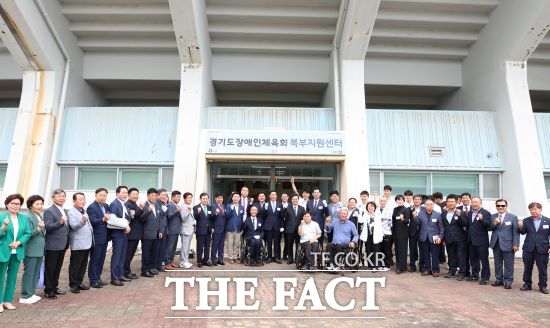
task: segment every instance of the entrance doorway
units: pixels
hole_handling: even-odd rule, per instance
[[[224,195],[224,201],[228,201],[230,196],[233,191],[240,192],[240,189],[244,186],[248,187],[250,196],[257,200],[258,193],[265,192],[267,197],[269,191],[274,190],[277,192],[279,200],[282,193],[286,193],[290,196],[294,194],[290,181],[291,177],[294,177],[296,187],[301,197],[301,192],[305,189],[311,192],[313,188],[318,187],[322,193],[322,197],[326,199],[330,191],[338,188],[338,164],[331,164],[295,163],[291,164],[285,163],[263,162],[214,162],[209,165],[210,177],[210,190],[212,190],[212,196],[220,192]]]

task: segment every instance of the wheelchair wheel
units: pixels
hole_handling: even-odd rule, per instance
[[[300,270],[301,269],[302,269],[306,262],[305,254],[300,244],[297,249],[296,251],[295,260],[296,269]]]

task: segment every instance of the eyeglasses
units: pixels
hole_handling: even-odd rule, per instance
[[[496,205],[497,208],[504,208],[507,206],[505,205]]]

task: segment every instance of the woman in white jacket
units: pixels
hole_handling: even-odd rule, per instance
[[[370,269],[384,267],[383,262],[377,263],[381,253],[381,243],[383,240],[383,230],[381,221],[381,217],[376,211],[376,204],[371,201],[366,204],[367,212],[362,212],[357,222],[362,226],[360,237],[360,239],[365,248],[361,247],[360,251],[363,256],[363,268]]]

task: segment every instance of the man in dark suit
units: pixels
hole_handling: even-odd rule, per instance
[[[241,198],[240,199],[240,203],[242,207],[243,205],[244,211],[244,220],[250,213],[250,208],[254,203],[254,199],[250,197],[249,196],[249,191],[248,187],[244,186],[241,189],[240,194]]]
[[[434,203],[431,199],[427,199],[424,204],[424,209],[426,210],[421,211],[417,214],[420,226],[419,239],[422,245],[423,267],[423,276],[427,276],[431,273],[434,277],[440,277],[439,258],[439,253],[440,249],[439,244],[441,244],[444,237],[445,237],[443,224],[441,220],[441,214],[433,210]]]
[[[540,292],[544,294],[548,294],[547,283],[547,268],[549,259],[550,247],[549,243],[550,233],[550,219],[542,215],[542,204],[534,202],[528,205],[531,216],[519,221],[518,226],[521,233],[526,235],[523,246],[523,255],[524,269],[523,278],[524,284],[520,289],[523,291],[532,290],[532,274],[533,264],[536,263],[539,274],[539,280],[538,284]]]
[[[128,238],[128,233],[131,231],[129,226],[125,229],[108,229],[109,231],[112,242],[111,271],[111,284],[117,286],[123,286],[125,282],[129,282],[131,279],[124,278],[124,262],[127,250]],[[116,189],[116,198],[110,205],[111,213],[116,215],[118,217],[130,221],[130,212],[125,204],[128,197],[128,188],[125,186],[118,186]]]
[[[158,191],[154,188],[147,189],[147,200],[142,210],[141,220],[143,224],[142,249],[142,261],[141,276],[146,277],[152,277],[159,274],[158,270],[156,270],[156,257],[158,253],[159,245],[159,241],[163,236],[164,227],[161,227],[161,220],[163,213],[161,206],[157,201]]]
[[[63,207],[66,199],[66,192],[60,189],[56,189],[52,194],[53,205],[44,212],[44,220],[46,232],[45,239],[45,252],[44,291],[47,298],[54,299],[58,297],[55,295],[62,295],[66,293],[58,288],[60,271],[61,271],[66,250],[69,244],[69,227],[67,214]]]
[[[253,206],[256,206],[258,212],[257,216],[263,220],[265,217],[267,205],[266,201],[266,197],[265,193],[261,192],[257,194],[257,202],[253,203],[252,207]],[[250,213],[250,206],[248,210]]]
[[[329,214],[327,202],[321,198],[321,194],[320,189],[316,187],[313,190],[313,199],[307,200],[306,211],[311,213],[313,221],[317,222],[321,230],[324,231],[325,221]],[[321,249],[323,249],[324,236],[322,235],[318,241]]]
[[[263,220],[258,216],[258,209],[255,205],[250,208],[250,215],[245,221],[243,229],[243,233],[245,234],[246,241],[250,251],[251,264],[261,264],[261,246],[262,240],[264,236],[263,224]]]
[[[489,257],[489,242],[488,231],[491,221],[491,216],[490,212],[482,208],[482,200],[478,197],[473,197],[471,200],[471,210],[468,215],[468,241],[470,265],[472,271],[471,276],[466,280],[471,281],[479,280],[479,285],[487,285],[490,277]],[[481,264],[481,277],[479,277],[480,269],[480,262]]]
[[[130,224],[130,232],[128,236],[128,240],[127,251],[125,256],[124,267],[124,277],[127,279],[138,279],[137,275],[131,272],[131,263],[143,234],[143,223],[141,222],[142,208],[136,203],[139,199],[139,190],[136,188],[130,188],[128,194],[129,192],[129,197],[126,203],[126,207],[130,210],[130,215],[131,219]]]
[[[396,263],[396,274],[400,274],[407,270],[407,260],[408,238],[409,230],[408,225],[411,219],[410,214],[411,216],[410,210],[404,206],[404,195],[398,195],[394,198],[397,206],[393,209],[392,218],[392,235],[394,240]]]
[[[507,201],[503,199],[496,200],[497,213],[492,215],[491,222],[489,229],[492,233],[490,241],[490,246],[493,250],[496,281],[491,285],[495,287],[502,286],[506,289],[510,289],[513,282],[515,252],[519,250],[520,234],[518,226],[518,220],[517,216],[511,213],[507,212]]]
[[[226,265],[223,261],[224,257],[224,247],[225,225],[226,221],[225,212],[223,201],[223,194],[219,193],[215,195],[215,203],[212,207],[212,237],[211,258],[211,262],[213,266],[222,265]]]
[[[268,258],[266,263],[277,262],[275,263],[282,264],[280,246],[282,222],[282,204],[277,201],[277,194],[274,190],[269,193],[269,202],[264,207],[266,208],[263,220],[264,237],[266,242],[267,248]]]
[[[169,200],[168,193],[166,189],[161,188],[157,190],[158,194],[156,205],[161,208],[161,215],[159,218],[160,223],[161,231],[158,238],[158,249],[155,255],[155,267],[157,271],[162,272],[166,271],[165,265],[167,262],[166,256],[167,254],[167,239],[166,235],[167,231],[167,215]]]
[[[197,252],[196,250],[197,258],[197,264],[199,268],[203,265],[210,266],[212,265],[209,261],[212,227],[212,210],[210,205],[208,205],[209,197],[207,193],[200,193],[200,203],[193,207],[193,215],[196,221],[196,238]]]
[[[446,197],[446,209],[442,212],[441,217],[444,227],[445,233],[444,244],[445,244],[448,256],[449,270],[445,277],[448,278],[454,277],[459,267],[460,271],[458,273],[458,280],[463,280],[466,266],[467,233],[467,216],[463,213],[456,210],[458,195],[451,194]],[[460,212],[460,216],[456,214]]]
[[[461,212],[457,212],[457,215],[460,215],[462,212],[468,218],[470,217],[471,205],[471,199],[472,197],[470,193],[466,192],[460,195],[460,199],[461,205],[456,208]],[[471,275],[470,263],[469,254],[469,248],[467,244],[466,253],[466,267],[464,271],[464,278],[469,278]],[[461,280],[459,276],[456,280]]]
[[[409,268],[410,266],[409,272],[415,272],[417,268],[416,266],[416,262],[419,261],[419,268],[422,269],[422,258],[420,250],[421,246],[419,239],[419,226],[420,228],[418,217],[419,212],[424,209],[421,206],[422,200],[422,196],[418,194],[413,196],[413,204],[409,208],[411,215],[410,214],[411,219],[409,223]]]
[[[110,208],[106,203],[107,195],[108,191],[104,188],[98,188],[95,192],[95,201],[89,205],[86,211],[89,215],[89,219],[94,231],[94,245],[91,249],[90,256],[90,261],[88,271],[88,275],[91,287],[96,288],[100,288],[108,283],[101,280],[100,276],[103,269],[109,237],[107,227],[107,221],[109,220]]]
[[[298,248],[300,241],[300,237],[298,234],[298,228],[303,218],[305,210],[302,206],[298,205],[299,199],[299,195],[293,195],[291,199],[291,205],[286,208],[283,213],[284,227],[285,242],[285,246],[287,249],[288,260],[287,263],[291,265],[294,261],[295,252]]]
[[[167,206],[167,210],[166,214],[167,218],[167,227],[166,231],[167,237],[167,246],[166,259],[167,263],[166,265],[166,269],[169,270],[179,269],[179,265],[174,263],[174,259],[178,241],[182,228],[182,224],[181,207],[179,204],[181,200],[181,192],[177,190],[173,190],[171,194],[171,198]]]

